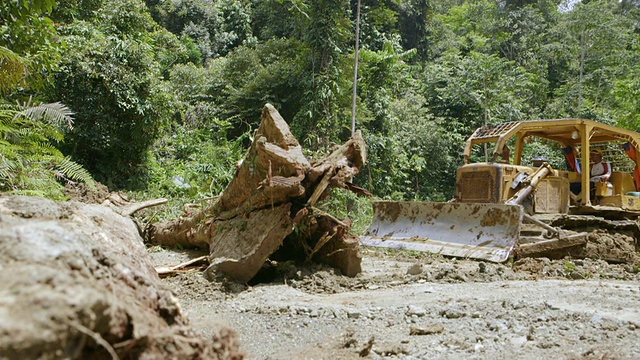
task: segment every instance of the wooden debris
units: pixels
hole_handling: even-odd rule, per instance
[[[587,244],[587,233],[574,233],[576,234],[567,235],[557,238],[529,243],[519,244],[516,250],[516,257],[537,257],[563,249],[569,248],[575,246]]]
[[[358,239],[349,235],[350,221],[341,221],[312,209],[315,204],[326,197],[330,188],[341,188],[365,195],[367,191],[351,184],[352,178],[366,162],[365,144],[360,132],[326,157],[310,162],[303,154],[300,144],[291,133],[287,124],[274,107],[268,104],[263,108],[261,124],[254,134],[252,143],[244,158],[236,163],[235,175],[219,198],[206,204],[199,212],[182,217],[173,221],[153,224],[149,232],[150,243],[166,246],[183,246],[203,248],[209,247],[211,263],[207,271],[208,276],[225,276],[240,282],[249,282],[274,252],[287,255],[292,260],[323,262],[338,268],[346,275],[353,276],[361,271]],[[305,230],[293,232],[296,228]]]
[[[124,216],[130,216],[141,210],[146,208],[158,206],[164,204],[168,202],[168,200],[163,198],[159,199],[154,199],[141,202],[133,202],[128,199],[124,194],[120,193],[111,193],[107,198],[102,204],[103,206],[107,206],[118,213]]]
[[[154,268],[160,277],[165,277],[175,275],[181,272],[192,270],[195,268],[199,269],[203,269],[209,265],[209,256],[205,255],[184,262],[173,266],[158,267]]]

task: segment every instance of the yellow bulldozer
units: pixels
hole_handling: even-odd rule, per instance
[[[587,242],[587,233],[576,227],[561,225],[581,223],[586,219],[605,218],[609,221],[636,221],[640,215],[640,156],[635,155],[640,146],[640,134],[591,120],[577,119],[554,119],[514,122],[480,127],[469,137],[464,147],[464,164],[457,169],[455,197],[448,202],[409,202],[377,201],[373,202],[374,214],[370,227],[360,239],[363,245],[432,252],[448,256],[482,259],[494,262],[503,262],[515,256],[548,251],[557,251],[583,245]],[[594,180],[591,175],[591,153],[594,149],[606,160],[609,172],[604,178]],[[543,157],[530,155],[538,149],[543,149],[555,156]]]

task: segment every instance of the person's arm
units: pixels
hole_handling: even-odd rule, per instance
[[[606,171],[601,177],[602,181],[608,181],[609,177],[610,178],[612,171],[612,166],[610,162],[606,162]]]

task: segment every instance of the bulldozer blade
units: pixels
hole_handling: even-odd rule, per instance
[[[482,259],[494,262],[506,261],[517,243],[524,210],[518,205],[471,203],[442,203],[373,201],[374,215],[370,226],[365,235],[360,236],[362,245],[428,252],[457,257]]]

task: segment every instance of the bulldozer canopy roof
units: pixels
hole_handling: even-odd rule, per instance
[[[581,119],[548,119],[544,120],[537,120],[505,123],[489,126],[484,126],[477,129],[467,141],[464,152],[465,158],[470,155],[472,145],[491,142],[496,142],[496,151],[500,150],[507,140],[515,136],[520,139],[528,137],[538,137],[555,141],[565,146],[584,145],[582,141],[586,136],[587,144],[622,140],[631,143],[636,149],[640,149],[640,134],[635,132],[591,120]]]

